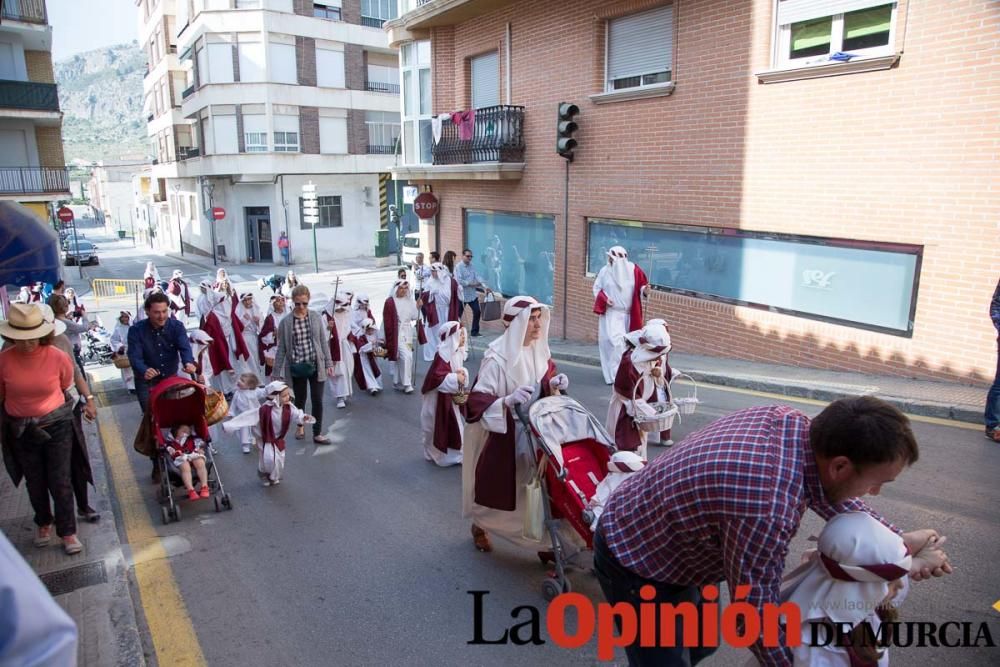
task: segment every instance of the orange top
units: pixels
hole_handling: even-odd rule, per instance
[[[13,347],[0,352],[0,386],[4,399],[4,407],[8,415],[16,417],[41,417],[62,406],[66,399],[63,392],[73,384],[73,362],[67,354],[52,345],[42,345],[30,354],[23,354]]]

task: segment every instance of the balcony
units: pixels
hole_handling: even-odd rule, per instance
[[[501,105],[476,110],[471,132],[449,122],[443,124],[441,140],[432,148],[434,165],[448,165],[486,163],[523,163],[524,147],[523,129],[524,107]]]
[[[0,167],[0,194],[8,195],[58,193],[69,192],[68,171],[64,168],[36,167]]]
[[[382,28],[386,20],[386,19],[377,18],[365,16],[361,15],[361,25],[363,26],[377,28]]]
[[[3,7],[1,16],[3,21],[11,20],[29,23],[47,24],[47,16],[45,0],[7,0],[2,3]]]
[[[395,145],[388,145],[368,144],[366,152],[370,155],[393,155],[395,152]]]
[[[178,150],[178,159],[182,161],[200,156],[200,147],[180,147]]]
[[[183,90],[182,95],[182,99],[186,100],[188,98],[194,93],[195,89],[195,85],[193,84],[187,88]]]
[[[0,107],[44,111],[60,111],[56,84],[22,81],[0,80]]]
[[[400,17],[386,21],[385,27],[390,45],[395,48],[404,42],[420,39],[430,39],[430,28],[456,25],[513,4],[514,0],[403,0],[400,4]]]
[[[394,94],[398,95],[400,92],[400,85],[396,83],[390,83],[367,81],[365,81],[365,91]]]

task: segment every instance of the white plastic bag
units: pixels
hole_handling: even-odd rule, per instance
[[[544,504],[546,498],[538,478],[534,477],[529,484],[525,485],[525,504],[523,516],[523,524],[522,535],[526,539],[540,542],[544,538],[545,528],[544,522],[545,518]]]

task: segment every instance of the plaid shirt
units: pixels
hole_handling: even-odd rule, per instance
[[[292,360],[295,362],[315,362],[316,358],[316,350],[311,335],[308,317],[300,318],[293,316],[293,341]]]
[[[991,301],[990,314],[995,327],[1000,334],[1000,282],[999,280]]]
[[[752,590],[746,601],[760,610],[765,603],[778,603],[782,573],[790,544],[807,507],[825,519],[846,511],[865,511],[885,522],[857,498],[834,506],[826,499],[809,442],[809,418],[791,407],[771,406],[740,410],[687,437],[681,444],[626,480],[610,499],[598,525],[609,549],[622,565],[641,577],[664,583],[701,586],[726,579],[732,593],[736,584],[749,584]],[[752,649],[763,665],[791,665],[791,653],[787,648],[763,649],[758,642]]]

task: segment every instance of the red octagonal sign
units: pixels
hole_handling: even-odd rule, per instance
[[[416,197],[413,204],[413,209],[416,215],[422,219],[429,219],[435,217],[439,211],[439,202],[436,196],[430,192],[423,192]]]
[[[224,208],[220,207],[213,207],[211,210],[213,220],[222,220],[226,217],[226,212]]]
[[[57,212],[57,216],[60,221],[64,223],[68,223],[74,221],[74,212],[69,208],[64,206],[59,208]]]

